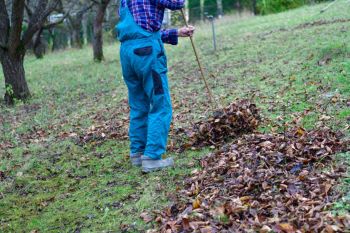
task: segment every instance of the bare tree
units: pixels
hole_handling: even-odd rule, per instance
[[[82,27],[82,23],[84,15],[93,7],[94,3],[88,4],[84,1],[72,1],[74,10],[73,10],[69,13],[67,17],[68,21],[68,25],[71,32],[71,43],[72,47],[77,48],[82,48],[83,46],[83,38],[81,33]]]
[[[106,10],[110,0],[100,0],[98,1],[92,0],[96,5],[95,4],[96,13],[93,25],[93,56],[95,61],[100,62],[104,60],[103,49],[103,23],[105,16]]]
[[[29,46],[33,51],[34,55],[38,58],[43,58],[46,48],[46,43],[44,39],[42,34],[44,30],[48,30],[64,22],[65,18],[67,17],[68,13],[64,14],[66,15],[61,14],[63,15],[58,19],[54,20],[46,20],[45,22],[39,30],[33,35],[31,43]],[[31,10],[35,7],[35,3],[29,0],[27,0],[25,6],[26,11],[28,19],[30,20],[33,16],[33,10]],[[62,8],[58,10],[63,13],[63,9]]]
[[[5,86],[6,90],[4,99],[6,104],[13,104],[15,99],[23,100],[27,99],[30,95],[29,89],[25,77],[25,72],[23,64],[24,58],[29,45],[31,42],[33,37],[43,26],[48,16],[54,11],[61,6],[61,0],[38,0],[33,12],[33,16],[29,18],[27,30],[23,32],[22,28],[24,21],[24,14],[26,2],[25,0],[14,0],[10,2],[4,0],[0,0],[0,59],[2,66],[5,79]],[[10,6],[8,10],[7,4]]]

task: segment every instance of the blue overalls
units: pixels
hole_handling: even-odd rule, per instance
[[[120,20],[116,28],[118,33],[118,38],[121,42],[120,53],[120,57],[123,75],[126,84],[128,88],[130,111],[130,125],[129,132],[131,156],[144,155],[154,159],[161,159],[162,154],[166,152],[167,139],[172,117],[172,109],[167,77],[167,61],[162,40],[159,32],[150,32],[145,30],[137,24],[135,22],[131,13],[127,6],[122,6],[120,10]]]

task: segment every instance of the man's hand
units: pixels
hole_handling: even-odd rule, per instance
[[[195,30],[195,27],[194,27],[190,25],[187,27],[183,27],[179,29],[178,30],[178,36],[181,37],[188,37],[192,36]]]

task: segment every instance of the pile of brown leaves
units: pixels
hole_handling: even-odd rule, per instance
[[[193,147],[213,146],[217,147],[227,142],[227,140],[235,138],[240,135],[245,133],[252,132],[258,126],[260,119],[256,105],[247,100],[243,100],[232,103],[227,107],[214,112],[213,116],[206,120],[197,122],[190,128],[185,130],[181,129],[177,129],[176,134],[181,137],[182,140],[186,142],[182,143],[182,149]]]
[[[343,232],[350,229],[350,218],[346,216],[340,217],[330,216],[329,211],[332,202],[341,196],[334,188],[338,178],[345,174],[346,168],[332,165],[332,154],[348,150],[349,143],[341,142],[340,135],[332,132],[328,129],[318,130],[307,132],[299,127],[284,134],[254,134],[244,135],[233,143],[201,160],[202,171],[193,170],[193,176],[187,179],[185,189],[179,192],[174,205],[159,213],[156,220],[161,226],[159,231],[168,233],[177,232],[302,232]]]

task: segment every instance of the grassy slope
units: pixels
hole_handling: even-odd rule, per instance
[[[208,150],[186,152],[175,156],[177,160],[177,169],[143,176],[139,170],[131,167],[128,162],[128,143],[123,140],[106,140],[101,144],[89,143],[83,146],[75,145],[74,140],[59,138],[60,132],[82,132],[95,123],[94,117],[99,116],[106,120],[114,118],[122,119],[127,116],[123,108],[127,94],[121,78],[118,56],[118,44],[105,46],[106,60],[103,64],[94,64],[91,60],[91,49],[65,51],[47,55],[42,61],[28,56],[25,64],[28,80],[33,96],[28,105],[19,104],[14,108],[1,107],[0,113],[1,127],[0,142],[9,141],[17,147],[0,152],[0,171],[5,172],[6,180],[0,181],[0,228],[2,232],[16,232],[36,230],[43,232],[71,232],[77,230],[84,232],[110,231],[117,232],[128,225],[129,232],[139,232],[153,226],[144,224],[138,217],[142,211],[160,208],[169,202],[171,195],[181,183],[182,178],[196,167],[196,158],[206,154]],[[216,77],[209,79],[215,93],[225,105],[236,98],[251,97],[261,108],[266,121],[260,130],[276,130],[276,123],[281,124],[300,117],[303,127],[313,128],[321,115],[333,116],[325,124],[337,129],[342,129],[349,135],[347,119],[350,113],[346,103],[350,98],[349,74],[350,70],[350,23],[336,23],[297,29],[292,29],[303,23],[321,20],[333,20],[339,18],[350,18],[350,5],[341,1],[322,15],[316,13],[326,5],[306,7],[284,13],[238,21],[226,17],[217,23],[219,50],[216,55],[212,51],[209,25],[201,25],[195,38],[204,64]],[[169,76],[175,109],[175,126],[186,125],[189,121],[203,117],[208,106],[208,101],[198,75],[190,43],[183,39],[178,47],[167,47],[170,69]],[[349,194],[335,206],[339,211],[349,211]],[[25,140],[19,135],[32,135],[39,131],[45,135],[34,140]],[[326,65],[318,67],[317,62],[326,56],[331,56],[332,60]],[[0,95],[3,95],[3,77],[0,75]],[[341,161],[348,158],[350,154],[344,154]]]

